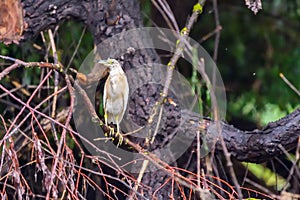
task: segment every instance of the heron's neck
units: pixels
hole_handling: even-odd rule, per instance
[[[119,73],[123,74],[124,73],[121,67],[120,68],[114,69],[110,71],[110,75],[113,76],[117,74],[121,74]]]

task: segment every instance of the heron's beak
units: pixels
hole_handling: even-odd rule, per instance
[[[108,62],[107,64],[107,60],[99,60],[98,63],[102,64],[107,66]]]

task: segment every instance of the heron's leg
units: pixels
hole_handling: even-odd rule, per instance
[[[117,128],[117,133],[120,133],[120,129],[119,125],[118,116],[116,116]]]
[[[110,128],[108,129],[110,130],[109,133],[110,138],[113,134],[114,136],[114,128],[110,127],[111,126],[108,126],[108,115],[106,109],[104,112],[104,118],[106,127]]]
[[[106,127],[108,125],[107,122],[107,118],[108,118],[106,110],[104,114],[105,123]]]
[[[108,127],[110,130],[109,135],[110,137],[114,135],[115,133],[114,132],[114,128],[109,126]]]
[[[121,135],[119,121],[118,120],[118,116],[116,116],[117,127],[117,131],[116,136],[118,137],[118,141],[117,146],[121,145],[123,141],[123,136]]]

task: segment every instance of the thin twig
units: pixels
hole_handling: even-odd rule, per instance
[[[167,16],[171,21],[175,31],[179,33],[179,28],[175,18],[174,14],[170,8],[169,4],[164,0],[155,0],[158,1],[158,2],[162,8],[164,12],[160,14],[164,14],[162,15],[166,14]]]
[[[220,38],[220,33],[221,29],[217,27],[221,27],[220,24],[218,8],[218,5],[217,0],[213,0],[213,4],[214,14],[216,29],[217,30],[215,36],[214,50],[213,59],[216,62],[217,61],[218,53]]]
[[[200,179],[201,175],[201,147],[200,134],[200,130],[198,130],[196,134],[197,140],[197,155],[196,153],[197,157],[197,185],[200,190],[201,187],[201,183]]]
[[[290,171],[288,177],[287,177],[285,186],[283,187],[283,191],[287,191],[286,190],[288,186],[288,184],[290,180],[294,174],[294,173],[297,174],[298,177],[300,177],[300,172],[298,167],[297,166],[298,159],[297,158],[295,159],[291,156],[285,148],[280,144],[279,143],[279,147],[286,156],[288,158],[289,158],[292,163],[292,166],[289,171]]]
[[[170,60],[170,61],[168,64],[166,79],[166,81],[164,85],[164,90],[163,88],[162,96],[163,98],[167,96],[168,92],[172,79],[174,69],[176,64],[178,60],[181,56],[184,50],[185,44],[185,42],[189,34],[192,27],[197,20],[199,15],[202,11],[202,9],[205,3],[205,0],[200,0],[194,7],[192,15],[188,21],[186,27],[183,28],[179,37],[177,49],[176,47],[174,54]]]
[[[279,75],[288,86],[299,96],[300,96],[300,91],[298,90],[297,89],[283,74],[284,73],[280,73]]]
[[[166,15],[166,11],[165,13],[161,7],[160,7],[156,1],[157,0],[151,0],[151,1],[156,8],[160,13],[165,20],[170,29],[175,30],[179,32],[179,30],[178,26],[176,22],[175,23],[171,23],[171,21],[170,21],[172,17],[169,18],[168,15]],[[172,12],[167,13],[169,14],[169,16],[173,16],[172,15],[174,16]],[[161,2],[162,1],[158,2],[161,3]],[[164,8],[166,7],[165,5]]]
[[[48,32],[49,37],[52,50],[52,54],[54,58],[54,64],[58,64],[58,57],[56,47],[54,40],[54,38],[51,29],[49,29]],[[57,71],[54,71],[54,93],[56,93],[58,89],[59,77],[59,75]],[[55,95],[53,99],[52,110],[51,117],[54,118],[55,118],[56,109],[57,101],[57,95]]]
[[[21,85],[17,87],[10,90],[11,93],[15,92],[25,87],[24,83],[23,85]],[[0,99],[8,95],[9,94],[5,93],[0,95]]]
[[[14,70],[22,65],[19,64],[17,63],[14,64],[4,69],[0,74],[0,79],[1,81],[3,77],[7,75],[13,70]],[[0,58],[2,58],[6,59],[6,55],[5,57],[1,55],[0,54]]]
[[[18,65],[21,65],[27,67],[34,67],[47,68],[56,70],[60,72],[62,71],[62,66],[58,64],[51,63],[45,62],[25,62],[21,60],[7,56],[0,55],[0,58],[7,60],[9,60],[14,62],[16,63],[12,65],[4,70],[0,73],[0,80],[6,75],[16,68],[21,67]]]
[[[74,58],[77,53],[82,41],[84,35],[86,31],[86,25],[82,31],[81,35],[74,51],[66,67],[65,66],[65,70],[66,72],[69,68]]]
[[[223,27],[219,26],[217,27],[212,31],[208,33],[201,38],[199,42],[200,44],[207,40],[214,35],[222,30],[222,28]]]

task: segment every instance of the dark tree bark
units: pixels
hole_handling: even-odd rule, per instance
[[[36,36],[42,31],[50,28],[70,18],[80,21],[86,25],[94,37],[95,45],[114,35],[127,30],[138,27],[142,27],[142,23],[139,6],[137,0],[93,0],[89,1],[75,0],[60,0],[48,1],[40,0],[36,1],[28,0],[23,0],[21,4],[24,15],[24,19],[23,23],[16,23],[22,26],[21,31],[16,33],[21,35],[21,41],[29,40]],[[259,163],[270,159],[283,153],[282,149],[289,150],[296,147],[298,139],[300,135],[300,109],[297,110],[278,121],[270,123],[261,130],[245,131],[239,130],[225,123],[222,123],[222,135],[232,156],[241,161],[246,161]],[[124,59],[125,70],[138,66],[147,66],[147,64],[160,59],[154,50],[145,49],[135,52],[133,56]],[[181,117],[187,122],[180,127],[186,133],[195,133],[194,138],[199,124],[204,124],[205,130],[214,124],[213,120],[199,119],[195,113],[184,111]],[[144,177],[143,182],[152,188],[152,190],[143,191],[147,198],[151,198],[152,194],[164,181],[169,176],[163,172],[154,172]],[[135,103],[139,105],[134,108],[129,106],[130,109],[137,121],[146,120],[149,113],[144,112],[147,110],[145,103],[148,93],[142,92],[135,94],[137,95]],[[165,187],[158,196],[162,199],[167,199],[172,188],[170,184]],[[8,43],[12,41],[18,42],[20,37],[8,37],[6,38],[2,35],[1,39]],[[216,150],[223,151],[219,141],[216,144]],[[158,133],[163,135],[167,142],[167,138],[171,139],[167,133]],[[142,79],[146,79],[146,73],[137,75]],[[2,12],[1,16],[9,15],[9,12]],[[155,142],[152,149],[160,147]],[[170,126],[175,123],[169,120]],[[133,38],[132,42],[136,42],[137,38]],[[140,112],[144,116],[137,116]],[[170,119],[176,120],[176,117]],[[176,115],[176,110],[173,114]]]

